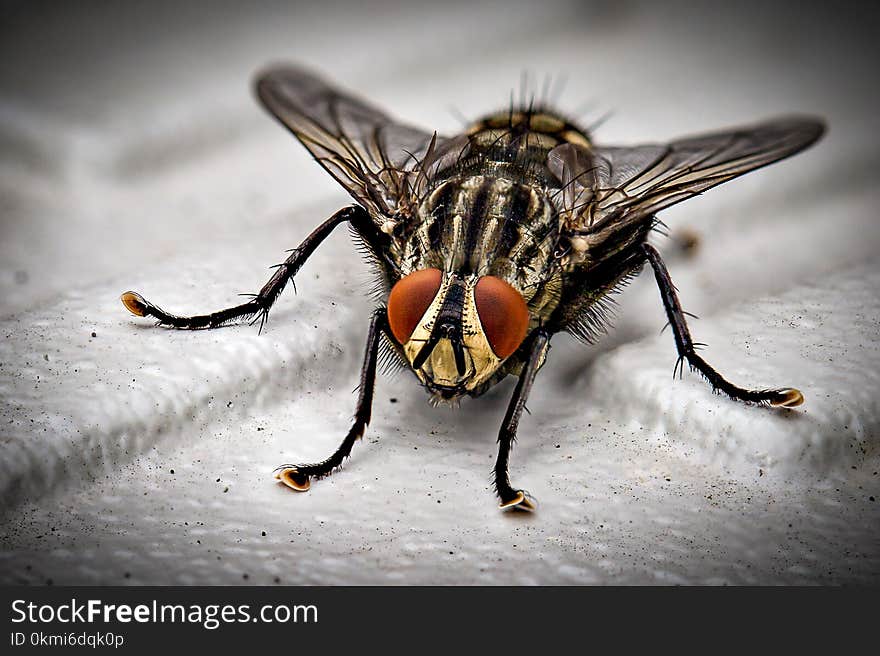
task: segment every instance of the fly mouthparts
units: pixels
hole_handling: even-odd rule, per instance
[[[412,364],[412,368],[417,370],[421,368],[427,360],[433,350],[439,342],[441,336],[438,331],[434,331],[434,332],[429,339],[420,350]]]
[[[466,372],[466,366],[462,341],[457,338],[451,340],[457,372],[459,376],[464,376]]]

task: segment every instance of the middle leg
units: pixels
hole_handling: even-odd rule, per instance
[[[355,441],[361,438],[370,421],[379,345],[382,333],[389,331],[386,308],[376,308],[372,316],[368,333],[367,345],[360,378],[359,393],[354,422],[342,443],[330,457],[318,463],[293,465],[289,464],[282,465],[276,469],[275,478],[294,490],[305,491],[309,489],[311,477],[321,478],[329,474],[349,456]]]

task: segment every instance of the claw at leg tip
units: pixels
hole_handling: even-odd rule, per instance
[[[143,297],[138,293],[130,291],[125,291],[120,297],[120,299],[127,310],[133,314],[133,315],[143,317],[146,313],[146,303]]]
[[[310,490],[310,480],[307,476],[303,476],[296,468],[286,468],[276,472],[274,475],[275,479],[292,489],[299,492],[304,492]]]
[[[771,401],[771,405],[775,407],[780,407],[789,408],[798,406],[804,403],[804,396],[800,391],[794,388],[786,388],[784,389],[777,390],[777,398]]]
[[[508,501],[504,501],[499,504],[499,508],[503,510],[514,509],[518,510],[533,511],[536,509],[536,503],[522,491],[518,491],[512,499]]]

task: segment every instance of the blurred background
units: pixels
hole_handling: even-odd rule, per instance
[[[7,583],[816,583],[877,582],[878,356],[878,133],[878,17],[869,3],[521,2],[27,2],[0,2],[0,463],[2,522],[0,581]],[[694,256],[676,250],[676,240],[659,240],[686,308],[704,317],[691,328],[718,370],[744,385],[804,387],[808,405],[785,415],[741,406],[715,396],[695,374],[671,384],[674,348],[652,280],[643,275],[622,298],[616,330],[592,348],[561,337],[535,391],[512,462],[512,478],[540,498],[540,512],[526,519],[499,514],[489,484],[495,437],[512,385],[453,410],[431,410],[409,374],[379,381],[373,425],[343,471],[296,497],[270,482],[274,465],[328,455],[347,430],[370,305],[364,294],[370,277],[341,229],[324,244],[277,306],[262,337],[246,325],[205,333],[173,333],[126,315],[117,296],[129,287],[179,313],[209,311],[238,302],[235,294],[259,290],[271,265],[349,198],[254,101],[250,85],[258,69],[278,60],[304,63],[412,124],[454,133],[467,121],[505,106],[525,76],[538,89],[547,74],[564,82],[559,109],[595,130],[596,142],[619,145],[657,141],[791,113],[824,116],[831,130],[812,150],[663,213],[672,235],[695,234],[701,243]]]

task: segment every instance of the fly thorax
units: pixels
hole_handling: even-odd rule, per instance
[[[524,179],[519,181],[509,170],[502,176],[506,163],[488,162],[480,173],[452,177],[438,184],[424,199],[418,210],[422,221],[405,248],[404,261],[414,269],[433,266],[465,276],[490,274],[505,279],[530,297],[553,262],[559,231],[559,221],[556,209],[545,190]]]

